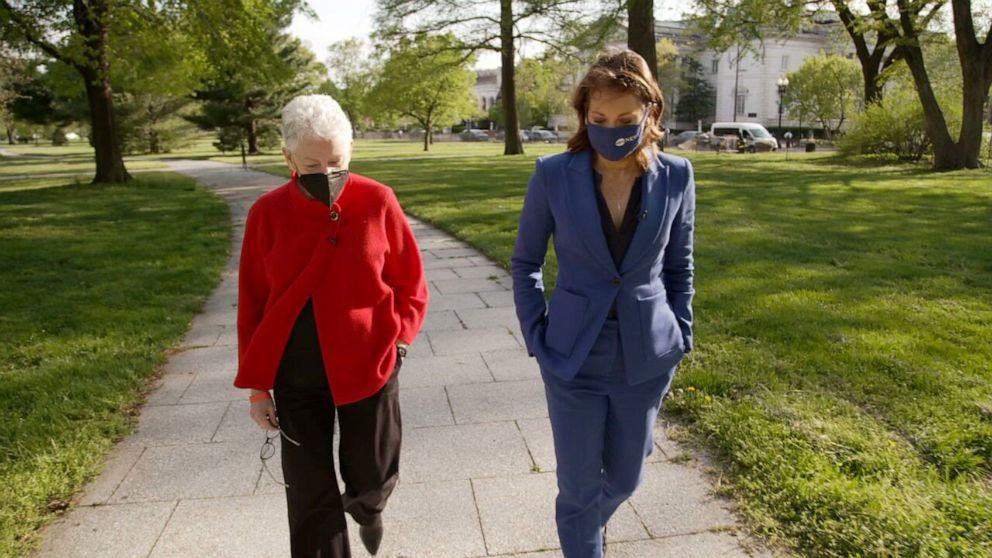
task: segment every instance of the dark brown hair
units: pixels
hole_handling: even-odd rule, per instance
[[[573,96],[572,105],[578,116],[578,129],[567,143],[569,152],[577,152],[591,149],[586,123],[590,99],[593,93],[601,91],[610,91],[634,94],[646,104],[651,103],[650,112],[646,120],[642,143],[636,155],[636,160],[643,171],[650,165],[650,160],[657,152],[656,142],[663,136],[661,123],[665,107],[664,96],[645,59],[629,48],[601,55],[588,71],[579,84]]]

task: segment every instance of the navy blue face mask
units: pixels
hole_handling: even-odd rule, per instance
[[[303,187],[310,195],[319,200],[326,205],[330,207],[332,201],[337,197],[348,177],[349,172],[346,168],[339,170],[334,170],[327,173],[322,173],[300,174],[298,180]]]
[[[650,112],[650,105],[646,105],[644,115],[638,124],[616,127],[612,128],[592,123],[587,120],[587,131],[590,143],[597,153],[608,160],[615,161],[621,160],[635,152],[642,142],[645,123]]]

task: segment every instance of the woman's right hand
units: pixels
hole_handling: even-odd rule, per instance
[[[271,398],[266,398],[250,404],[250,416],[263,430],[270,431],[278,431],[279,427],[274,405]],[[252,389],[252,395],[264,394],[268,395],[266,391]]]

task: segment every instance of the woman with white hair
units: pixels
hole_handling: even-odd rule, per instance
[[[397,376],[408,346],[421,328],[429,299],[419,249],[392,189],[371,179],[348,171],[352,148],[351,124],[336,101],[322,94],[295,97],[282,112],[283,154],[293,174],[289,182],[259,197],[248,213],[240,262],[238,318],[239,364],[235,386],[251,390],[250,415],[267,433],[262,452],[263,462],[274,453],[272,441],[282,435],[281,458],[286,489],[292,556],[350,557],[345,511],[359,524],[361,541],[373,556],[384,534],[380,515],[398,479],[401,428]],[[332,449],[335,419],[340,431],[339,464],[344,492],[337,487]]]

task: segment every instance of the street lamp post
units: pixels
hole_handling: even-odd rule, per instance
[[[784,109],[784,95],[789,85],[789,81],[787,77],[783,76],[777,80],[777,86],[779,98],[778,109],[778,131],[781,137],[782,118]]]

